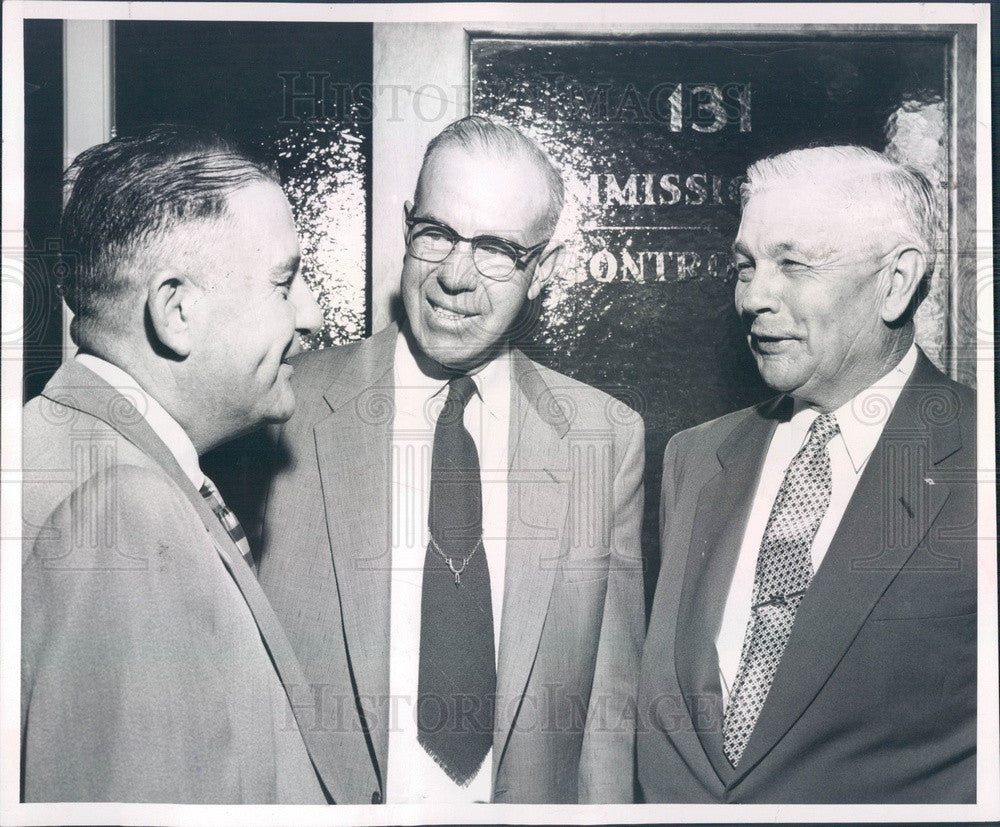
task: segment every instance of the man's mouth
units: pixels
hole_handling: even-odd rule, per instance
[[[788,336],[777,334],[765,334],[750,332],[750,341],[752,349],[758,352],[765,354],[776,353],[783,349],[787,343],[794,341],[795,337]]]
[[[289,359],[301,351],[299,340],[297,335],[292,337],[285,349],[282,355],[281,364],[290,368],[288,369],[293,369]]]
[[[427,302],[436,318],[451,324],[459,324],[469,319],[478,314],[463,311],[457,308],[450,308],[439,304],[428,298]]]

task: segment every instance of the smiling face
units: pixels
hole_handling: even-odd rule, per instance
[[[853,199],[832,188],[810,182],[796,181],[772,186],[752,195],[745,206],[734,250],[739,276],[735,293],[736,306],[748,333],[748,342],[764,381],[775,390],[786,392],[824,410],[833,410],[878,378],[893,336],[881,316],[889,285],[886,269],[889,246],[879,235],[875,213],[869,200]]]
[[[494,281],[480,274],[473,261],[470,245],[462,240],[445,260],[436,264],[420,260],[406,252],[402,274],[402,295],[412,335],[423,353],[441,365],[454,371],[473,372],[492,359],[525,302],[537,297],[542,285],[537,262],[545,257],[544,253],[523,268],[516,268],[508,281]],[[417,201],[411,215],[444,224],[465,238],[486,235],[509,240],[525,248],[548,239],[551,230],[546,224],[549,196],[544,173],[529,159],[501,159],[450,145],[435,152],[422,169]]]
[[[206,414],[219,422],[217,429],[233,436],[266,422],[282,422],[292,415],[295,398],[289,381],[293,371],[286,358],[297,349],[297,333],[314,332],[322,322],[320,310],[299,272],[299,244],[289,205],[281,189],[273,183],[261,182],[243,187],[229,195],[227,214],[202,231],[201,244],[208,250],[203,260],[204,271],[196,277],[201,292],[196,315],[198,345],[192,354],[197,358],[197,393],[204,395]]]

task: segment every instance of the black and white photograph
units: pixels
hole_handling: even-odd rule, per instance
[[[2,532],[0,536],[0,818],[4,824],[337,825],[998,821],[1000,814],[991,44],[989,5],[876,3],[370,4],[8,1],[3,22]]]

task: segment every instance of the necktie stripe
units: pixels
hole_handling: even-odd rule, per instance
[[[243,528],[237,517],[226,505],[213,482],[206,477],[200,489],[200,493],[210,506],[218,519],[240,551],[243,558],[251,569],[255,570],[255,563]]]

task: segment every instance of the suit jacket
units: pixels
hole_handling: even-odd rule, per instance
[[[631,801],[633,796],[634,706],[643,629],[643,593],[639,534],[642,504],[643,424],[637,413],[595,389],[548,370],[512,352],[508,534],[497,677],[498,698],[493,751],[493,801],[501,802]],[[318,695],[317,713],[343,759],[347,804],[384,801],[388,737],[390,582],[390,457],[393,417],[393,359],[398,328],[393,326],[362,342],[301,355],[295,362],[297,413],[280,429],[281,466],[274,475],[266,508],[260,578]]]
[[[762,463],[778,420],[791,412],[787,397],[729,415],[674,436],[665,451],[661,513],[662,566],[643,655],[639,703],[638,773],[647,800],[679,802],[819,803],[828,802],[970,802],[975,800],[976,706],[976,445],[974,392],[944,377],[922,353],[888,420],[823,561],[800,604],[788,642],[754,731],[735,770],[722,752],[722,709],[715,641]]]
[[[124,801],[194,803],[323,803],[338,791],[333,759],[324,742],[302,742],[309,729],[296,727],[287,692],[306,691],[298,663],[256,579],[222,525],[158,436],[127,399],[81,364],[70,359],[58,370],[42,394],[24,407],[24,512],[22,589],[22,796],[27,801]]]

